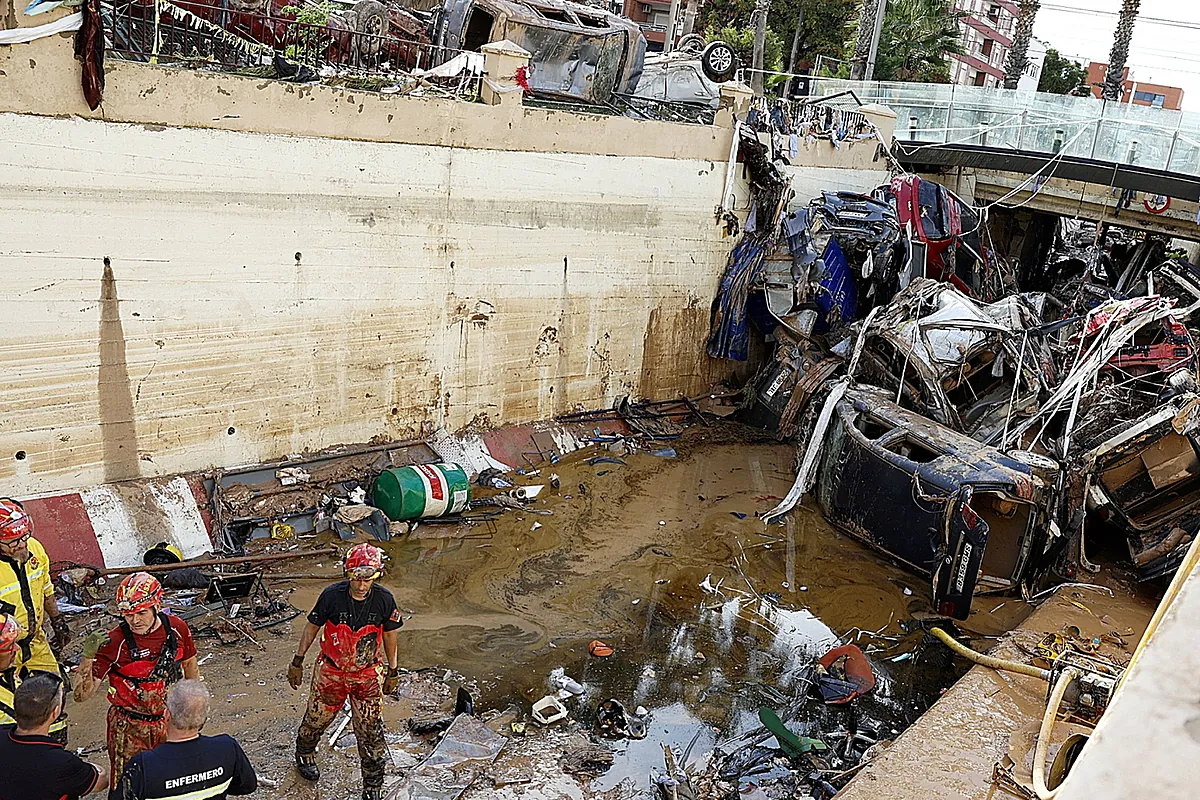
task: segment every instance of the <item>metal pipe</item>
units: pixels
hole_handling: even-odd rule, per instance
[[[259,563],[292,559],[309,556],[326,555],[332,555],[337,553],[337,548],[332,546],[319,549],[286,553],[257,555],[225,558],[216,558],[157,565],[145,565],[132,567],[108,568],[95,567],[102,575],[115,575],[132,574],[140,572],[161,572],[190,567],[212,566],[239,563]]]

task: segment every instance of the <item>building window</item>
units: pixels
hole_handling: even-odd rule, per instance
[[[1133,99],[1136,102],[1144,102],[1156,108],[1163,108],[1165,101],[1165,96],[1157,93],[1141,91],[1135,91]]]
[[[985,39],[981,47],[980,52],[983,58],[988,61],[991,62],[995,41],[991,39]]]
[[[983,71],[979,70],[981,71],[977,71],[974,77],[973,84],[981,87],[986,85],[987,74]]]

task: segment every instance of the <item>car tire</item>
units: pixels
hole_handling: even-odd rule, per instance
[[[360,0],[352,7],[356,20],[356,32],[376,36],[387,36],[389,31],[389,19],[387,7],[378,0]]]
[[[380,0],[359,0],[352,8],[354,23],[354,46],[353,50],[359,66],[363,66],[364,61],[378,57],[383,49],[383,37],[387,37],[389,30],[389,20],[387,8]]]
[[[717,83],[728,81],[735,75],[738,65],[737,55],[730,45],[724,42],[718,41],[709,44],[700,55],[701,65],[705,75],[710,80]]]
[[[675,51],[687,53],[690,55],[697,56],[701,54],[705,48],[705,44],[704,37],[699,34],[692,33],[682,37],[677,43],[674,49]]]

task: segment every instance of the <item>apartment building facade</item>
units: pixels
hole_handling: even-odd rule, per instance
[[[951,82],[962,85],[1002,87],[1005,75],[1005,65],[1012,42],[1018,9],[1014,0],[954,0],[954,8],[966,16],[960,21],[962,54],[951,54]]]

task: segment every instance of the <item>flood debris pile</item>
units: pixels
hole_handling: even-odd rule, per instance
[[[1059,221],[1052,244],[1037,248],[1034,261],[1007,258],[995,248],[986,210],[973,208],[944,186],[904,173],[867,195],[828,191],[806,203],[792,195],[776,154],[747,123],[740,154],[753,188],[749,223],[732,255],[713,305],[708,355],[745,361],[755,332],[771,350],[748,385],[737,418],[799,443],[798,474],[791,494],[765,519],[773,523],[811,492],[828,518],[846,531],[930,578],[937,611],[963,620],[977,591],[1025,591],[1097,569],[1088,558],[1086,531],[1117,530],[1127,541],[1130,567],[1141,581],[1171,574],[1200,526],[1200,460],[1196,450],[1197,368],[1192,317],[1200,305],[1200,273],[1160,236],[1075,221]]]

